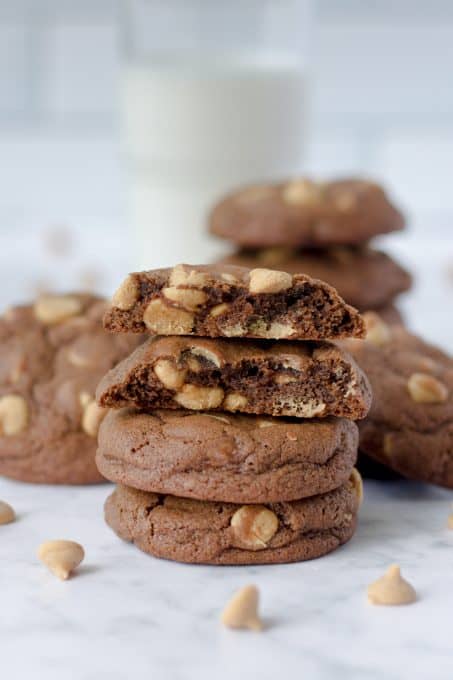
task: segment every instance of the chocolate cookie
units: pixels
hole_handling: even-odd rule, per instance
[[[246,187],[230,194],[214,207],[209,219],[209,226],[212,233],[245,248],[261,248],[271,246],[310,247],[327,247],[333,245],[352,245],[364,242],[376,235],[403,229],[404,220],[400,212],[394,207],[381,187],[373,183],[355,179],[342,180],[323,183],[304,178],[277,184],[264,184]]]
[[[368,417],[360,425],[360,446],[363,452],[404,476],[453,488],[453,360],[439,349],[426,343],[400,326],[389,327],[374,316],[367,341],[343,341],[370,379],[373,391],[373,402]]]
[[[348,303],[363,311],[387,305],[400,293],[410,288],[411,278],[409,274],[387,255],[367,247],[337,247],[324,250],[313,250],[298,251],[285,248],[270,248],[259,251],[242,251],[224,258],[221,263],[251,268],[266,267],[287,272],[291,274],[302,273],[314,278],[322,280],[333,286]]]
[[[105,412],[97,406],[94,400],[96,385],[103,374],[137,346],[137,337],[112,336],[103,331],[102,320],[106,305],[98,298],[88,295],[73,294],[57,296],[43,296],[33,305],[11,308],[0,320],[0,474],[28,482],[81,484],[99,482],[102,478],[95,464],[96,438],[98,426]]]
[[[350,481],[333,491],[303,500],[262,505],[240,505],[192,500],[140,491],[120,485],[107,500],[105,506],[105,518],[108,525],[123,539],[135,543],[138,548],[157,557],[191,563],[223,565],[267,564],[302,561],[319,557],[332,551],[351,538],[354,532],[359,501],[358,473],[354,471]]]
[[[345,351],[331,343],[302,343],[194,338],[185,336],[165,337],[156,336],[147,341],[103,378],[98,387],[97,398],[100,406],[117,408],[130,405],[146,409],[155,408],[233,411],[258,414],[283,415],[308,418],[332,415],[354,419],[363,418],[368,411],[371,399],[370,388],[364,375]]]
[[[109,412],[100,427],[96,462],[103,475],[112,481],[146,491],[204,500],[255,503],[289,501],[328,492],[346,482],[356,459],[358,440],[357,426],[350,420],[331,418],[320,420],[296,420],[234,415],[162,410],[146,413],[130,409]]]
[[[210,337],[279,338],[312,340],[364,336],[363,320],[355,309],[347,305],[332,287],[302,274],[291,275],[287,273],[266,269],[248,269],[226,265],[193,266],[179,265],[173,268],[130,274],[114,295],[111,306],[104,318],[105,327],[112,332],[149,332],[161,335],[192,335]]]

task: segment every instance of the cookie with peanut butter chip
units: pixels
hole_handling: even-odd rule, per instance
[[[178,265],[173,268],[130,274],[123,282],[113,297],[111,306],[105,315],[104,324],[109,331],[142,333],[146,331],[161,335],[192,335],[210,337],[319,340],[352,337],[364,337],[364,325],[359,313],[345,302],[331,286],[308,276],[263,268],[250,269],[219,264],[202,266]]]
[[[347,303],[363,311],[388,305],[401,293],[409,289],[411,284],[411,277],[399,264],[386,254],[367,247],[338,246],[325,249],[313,249],[297,250],[281,247],[276,247],[259,250],[244,250],[223,258],[220,262],[233,265],[254,268],[265,267],[285,271],[291,274],[303,273],[309,276],[326,282],[337,290]]]
[[[97,394],[98,404],[102,407],[120,408],[127,405],[145,409],[173,409],[208,410],[309,418],[333,415],[355,420],[365,416],[370,406],[371,394],[368,381],[349,354],[334,344],[326,342],[250,341],[231,339],[194,338],[189,336],[155,337],[149,339],[103,378],[98,387]]]
[[[261,504],[238,504],[202,501],[146,492],[120,485],[107,500],[105,506],[105,518],[107,523],[122,539],[132,542],[143,551],[160,558],[190,563],[225,565],[268,564],[303,561],[319,557],[333,551],[351,538],[355,530],[357,511],[360,504],[360,487],[357,483],[358,472],[338,488],[327,493],[298,501]]]
[[[291,180],[275,184],[264,184],[245,187],[231,193],[214,207],[209,218],[210,232],[245,248],[264,248],[275,246],[324,248],[335,245],[352,245],[365,242],[374,236],[402,229],[404,225],[403,216],[391,202],[383,188],[372,182],[358,179],[348,179],[326,182],[317,182],[307,178]]]
[[[407,331],[401,326],[390,327],[373,312],[364,316],[369,329],[366,341],[347,340],[341,342],[353,355],[370,380],[373,392],[373,401],[368,417],[359,424],[361,451],[401,475],[413,479],[453,488],[453,359],[440,350]]]
[[[137,346],[137,339],[133,336],[112,336],[103,330],[102,318],[107,303],[94,296],[74,293],[67,295],[48,295],[40,297],[34,304],[10,308],[0,319],[0,474],[28,482],[81,484],[99,482],[102,478],[94,463],[98,426],[107,411],[98,407],[94,399],[96,386],[101,376]]]
[[[214,414],[202,412],[159,410],[147,413],[128,408],[109,412],[101,424],[96,462],[102,474],[111,481],[143,490],[203,500],[255,503],[289,501],[330,491],[347,481],[356,459],[358,440],[357,426],[354,422],[337,418],[310,420],[245,416],[237,414]]]

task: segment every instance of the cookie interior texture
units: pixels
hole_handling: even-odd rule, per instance
[[[242,250],[225,257],[219,262],[248,268],[264,267],[289,272],[290,274],[303,273],[309,276],[326,282],[337,290],[340,295],[350,304],[362,311],[389,305],[397,295],[409,289],[411,285],[411,276],[401,266],[385,253],[372,249],[367,246],[340,246],[323,249],[308,249],[298,250],[281,247],[268,248],[260,250]]]
[[[400,326],[392,326],[377,344],[371,341],[352,341],[344,343],[369,377],[373,391],[373,404],[367,417],[360,425],[360,448],[364,453],[405,477],[453,488],[453,359],[438,348],[427,343]]]
[[[242,506],[229,503],[214,503],[148,493],[119,485],[105,503],[105,516],[107,524],[124,540],[133,542],[140,549],[157,557],[191,563],[223,565],[256,564],[267,564],[302,561],[315,558],[330,552],[349,540],[354,532],[359,499],[352,483],[348,482],[337,489],[326,494],[290,503],[275,503],[264,506],[276,520],[268,540],[258,542],[251,548],[248,539],[253,538],[248,517],[239,533],[232,525],[233,516]],[[247,506],[255,510],[261,506]]]
[[[284,272],[280,272],[282,280],[267,280],[280,273],[264,269],[254,270],[226,265],[179,265],[174,268],[130,274],[118,290],[104,318],[105,327],[112,332],[150,332],[166,335],[194,335],[210,337],[237,337],[277,339],[286,338],[311,340],[347,337],[364,337],[364,325],[359,313],[345,302],[331,286],[302,274],[291,276]]]
[[[327,182],[316,182],[307,178],[277,183],[243,187],[229,194],[214,207],[209,218],[210,233],[229,240],[237,245],[248,248],[261,248],[271,246],[310,247],[326,247],[335,245],[363,243],[376,235],[394,231],[404,228],[404,218],[397,208],[392,204],[383,189],[375,183],[357,179],[346,179]]]
[[[105,301],[91,295],[72,293],[65,295],[46,295],[38,299],[35,304],[11,308],[0,318],[0,474],[23,481],[38,483],[69,484],[86,484],[104,481],[95,464],[97,426],[104,414],[97,406],[94,399],[97,383],[103,374],[131,352],[137,345],[137,338],[129,336],[109,336],[102,328],[102,318],[106,305]]]
[[[129,405],[146,409],[182,407],[197,410],[237,411],[246,413],[294,416],[308,418],[332,415],[353,419],[364,418],[370,406],[371,394],[367,379],[347,353],[332,343],[247,342],[232,340],[180,337],[154,337],[147,341],[103,378],[98,387],[97,396],[100,406],[116,408]]]
[[[104,476],[112,481],[143,490],[204,500],[255,503],[288,501],[327,492],[346,482],[356,459],[358,442],[357,426],[354,422],[336,418],[309,420],[246,416],[235,414],[160,410],[148,413],[129,408],[109,412],[100,428],[97,464]]]

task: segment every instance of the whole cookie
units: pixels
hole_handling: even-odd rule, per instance
[[[356,423],[344,419],[306,420],[302,421],[226,414],[215,414],[162,410],[146,413],[130,409],[109,412],[100,427],[97,465],[104,476],[112,481],[143,490],[203,500],[256,503],[294,500],[330,491],[347,481],[356,459],[358,436]]]
[[[314,247],[363,243],[376,235],[403,229],[404,220],[401,214],[389,200],[383,189],[375,183],[356,179],[347,179],[321,183],[306,179],[297,179],[277,184],[264,184],[246,187],[229,194],[214,207],[209,219],[209,226],[212,233],[245,248],[262,248],[271,246]]]
[[[10,308],[0,320],[0,474],[27,482],[82,484],[100,482],[102,478],[95,464],[95,457],[97,430],[106,411],[98,407],[94,400],[96,385],[104,373],[137,347],[137,340],[128,336],[111,336],[102,329],[102,318],[106,307],[105,302],[94,296],[74,293],[69,295],[43,296],[33,305]]]
[[[367,247],[336,247],[328,249],[294,250],[286,248],[269,248],[257,251],[241,251],[222,259],[222,263],[251,268],[264,267],[285,271],[291,274],[303,273],[313,278],[322,280],[334,287],[346,302],[362,311],[388,305],[397,295],[410,288],[411,276],[390,257],[383,253]]]
[[[453,360],[439,349],[430,345],[400,326],[389,327],[375,315],[365,317],[370,327],[366,341],[343,341],[345,345],[368,376],[372,386],[373,396],[372,406],[367,417],[360,425],[360,448],[366,454],[406,477],[453,488]]]
[[[105,506],[105,518],[108,525],[123,539],[135,543],[138,548],[157,557],[191,563],[222,565],[269,564],[308,560],[327,554],[350,539],[355,530],[357,510],[360,503],[360,486],[356,471],[349,481],[332,492],[302,500],[261,505],[242,505],[192,500],[140,491],[120,485],[107,500]]]

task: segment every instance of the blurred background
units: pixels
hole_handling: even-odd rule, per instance
[[[302,172],[322,178],[363,174],[382,181],[408,216],[408,231],[385,238],[385,248],[416,274],[417,286],[401,303],[411,325],[429,338],[453,348],[453,325],[448,311],[453,290],[453,3],[449,0],[342,0],[315,0],[308,2],[238,0],[227,3],[203,1],[0,0],[0,248],[3,284],[0,291],[1,305],[24,300],[40,290],[86,288],[110,293],[127,270],[144,265],[173,264],[187,251],[187,260],[208,260],[222,248],[202,234],[202,214],[207,197],[244,181]],[[216,125],[193,125],[201,110],[217,120]],[[212,64],[207,56],[214,47],[226,57]],[[275,143],[262,142],[276,131],[283,136]],[[230,137],[218,133],[227,125]],[[150,61],[149,48],[157,48]],[[198,219],[200,230],[192,232]]]

